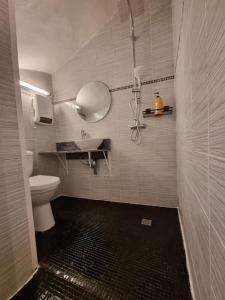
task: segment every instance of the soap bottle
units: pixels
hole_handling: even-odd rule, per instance
[[[156,96],[154,100],[155,112],[154,114],[156,115],[160,115],[164,112],[163,111],[164,106],[162,97],[159,94],[159,92],[154,93]]]

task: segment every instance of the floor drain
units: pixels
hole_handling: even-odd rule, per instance
[[[142,225],[151,226],[152,224],[152,220],[148,219],[144,219],[144,217],[141,222]]]

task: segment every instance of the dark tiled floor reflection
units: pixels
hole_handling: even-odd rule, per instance
[[[33,279],[14,299],[33,299],[115,299],[190,300],[191,298],[179,223],[176,209],[140,206],[62,197],[51,202],[56,220],[56,226],[47,232],[38,234],[37,237],[38,253],[41,267],[38,273]],[[143,218],[152,219],[152,226],[147,226],[140,224]]]

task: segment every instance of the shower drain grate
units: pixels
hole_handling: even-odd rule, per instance
[[[141,222],[141,224],[147,226],[151,226],[152,224],[152,220],[143,218]]]

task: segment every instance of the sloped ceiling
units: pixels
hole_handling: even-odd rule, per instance
[[[19,68],[24,69],[35,70],[52,74],[78,49],[107,22],[108,22],[117,9],[116,0],[16,0],[16,16],[17,36],[19,63]]]

